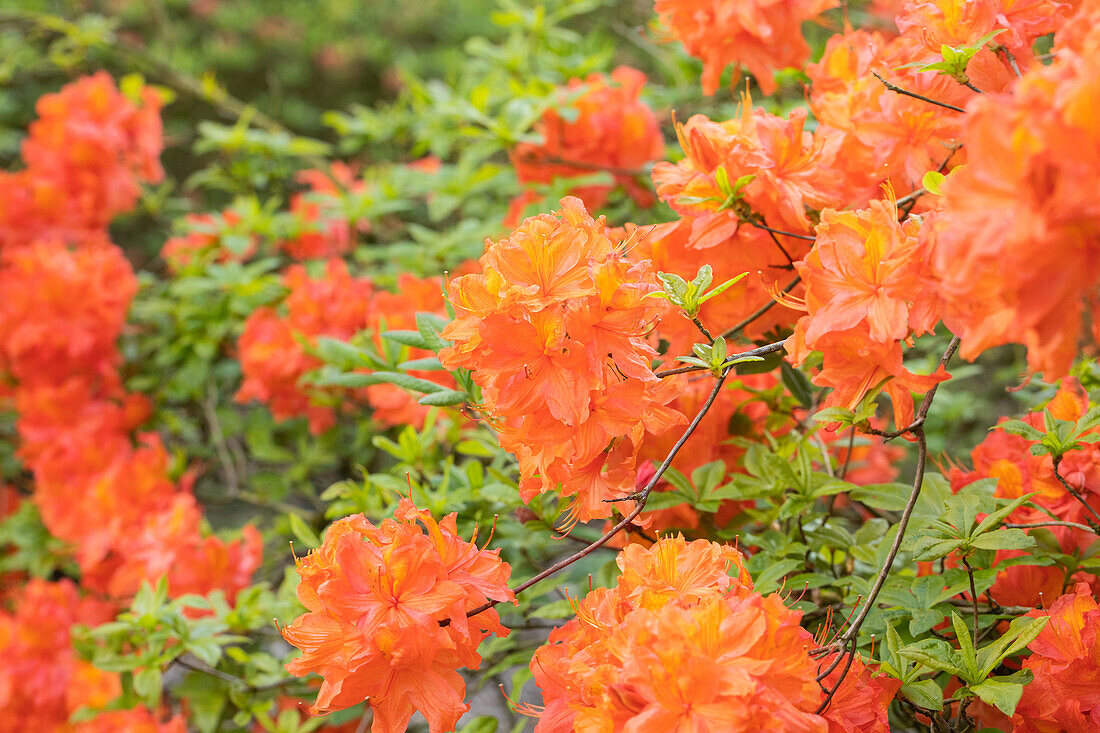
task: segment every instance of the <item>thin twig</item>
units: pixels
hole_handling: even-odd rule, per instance
[[[609,541],[622,530],[630,526],[643,510],[650,495],[680,450],[694,432],[715,401],[732,367],[727,367],[716,380],[712,391],[687,428],[671,449],[644,488],[637,495],[635,507],[625,517],[589,546],[552,565],[518,586],[514,590],[514,594],[518,595],[537,583],[586,557]],[[468,612],[466,617],[472,617],[495,606],[500,602],[491,598],[488,602]]]
[[[737,324],[726,331],[721,335],[725,338],[729,338],[741,331],[757,319],[765,314],[779,302],[773,298],[766,304]],[[800,282],[800,276],[796,276],[781,292],[783,294],[789,294]]]
[[[940,383],[937,383],[926,393],[916,413],[914,420],[908,426],[892,431],[884,431],[874,428],[868,427],[860,429],[864,432],[888,439],[893,439],[905,434],[910,433],[923,426],[933,399]],[[937,370],[941,367],[945,367],[961,343],[960,337],[954,336],[940,361]]]
[[[828,707],[844,681],[850,669],[856,653],[854,638],[849,648],[843,653],[839,655],[832,668],[824,674],[830,673],[841,657],[846,658],[845,665],[832,689],[828,690],[825,699],[816,711],[818,715],[823,714]]]
[[[978,599],[973,569],[970,565],[966,556],[962,556],[961,560],[968,576],[971,593],[973,625],[973,634],[974,644],[978,644],[979,626],[979,622]]]
[[[1062,460],[1062,456],[1058,456],[1053,459],[1053,471],[1055,476],[1063,487],[1090,513],[1095,520],[1100,521],[1100,515],[1084,498],[1074,487],[1072,487],[1060,473],[1059,468]],[[1091,531],[1097,534],[1100,534],[1094,527]]]
[[[979,94],[985,94],[982,90],[973,85],[969,80],[961,82],[963,85]]]
[[[715,340],[713,336],[696,315],[690,318],[694,324],[709,343],[713,344]]]
[[[881,569],[876,578],[859,613],[854,617],[846,631],[829,646],[836,647],[838,643],[841,647],[857,637],[860,628],[874,606],[878,595],[884,585],[899,551],[909,522],[922,489],[927,459],[927,442],[923,427],[938,385],[933,386],[925,396],[917,412],[916,419],[906,430],[896,433],[912,432],[917,439],[918,449],[912,491],[898,523],[896,535]],[[940,366],[946,366],[961,340],[956,336],[952,340],[940,360]],[[824,647],[814,651],[829,648]]]
[[[1073,522],[1061,521],[1044,521],[1046,522],[1026,523],[1005,523],[1002,527],[1013,529],[1022,529],[1046,527],[1056,526],[1072,528],[1086,531],[1093,532],[1093,529],[1083,524]]]
[[[745,221],[752,226],[770,233],[795,238],[812,242],[817,240],[815,236],[795,233],[770,227],[763,223],[746,218]]]
[[[965,113],[965,109],[930,98],[902,88],[887,81],[876,72],[871,72],[875,77],[879,79],[888,90],[906,96],[910,97],[944,108],[961,113]]]
[[[203,402],[202,406],[227,484],[228,494],[236,495],[240,488],[236,465],[228,450],[225,436],[216,413],[216,406],[218,402],[217,390],[214,381],[208,382],[207,397]]]

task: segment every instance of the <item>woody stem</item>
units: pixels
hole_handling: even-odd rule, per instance
[[[609,541],[620,532],[630,526],[643,510],[650,495],[682,447],[693,434],[704,417],[712,407],[729,373],[732,369],[732,365],[725,368],[717,379],[708,397],[684,432],[671,449],[644,488],[639,492],[634,508],[614,526],[599,538],[584,548],[552,565],[518,586],[513,591],[517,595],[546,578],[557,573],[594,552]],[[491,600],[468,612],[467,616],[472,617],[496,605],[499,601]]]

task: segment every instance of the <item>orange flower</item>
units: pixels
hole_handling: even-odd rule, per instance
[[[625,189],[640,207],[654,204],[653,193],[638,183],[635,176],[617,171],[638,169],[664,156],[664,142],[653,111],[639,98],[647,77],[642,72],[627,66],[619,66],[609,75],[591,74],[583,81],[573,78],[562,91],[563,105],[576,112],[576,117],[567,122],[554,108],[547,111],[534,129],[545,138],[541,144],[521,143],[510,154],[521,183],[551,183],[555,178],[590,175],[602,169],[611,171],[615,181]],[[611,190],[611,186],[586,186],[573,191],[591,209],[601,208]]]
[[[43,96],[37,103],[38,120],[32,123],[21,150],[27,169],[14,174],[0,173],[0,252],[42,238],[82,239],[90,233],[101,234],[113,217],[133,207],[140,194],[140,181],[157,182],[164,175],[158,160],[161,147],[160,99],[154,90],[145,86],[141,91],[141,106],[121,95],[108,73],[102,72],[72,82],[57,93]]]
[[[103,706],[122,693],[118,675],[99,670],[79,660],[72,646],[71,628],[74,623],[96,625],[113,619],[114,610],[110,605],[81,597],[73,583],[67,580],[51,583],[34,578],[16,594],[11,614],[0,609],[0,651],[5,662],[0,668],[0,731],[68,731],[67,719],[81,705]]]
[[[1031,611],[1028,616],[1049,618],[1048,623],[1028,647],[1033,653],[1022,664],[1035,675],[1033,681],[1024,686],[1023,694],[1013,717],[1014,731],[1018,733],[1084,733],[1100,728],[1100,648],[1096,634],[1100,626],[1100,610],[1087,585],[1082,583],[1072,592],[1059,597],[1047,611]]]
[[[1028,347],[1028,365],[1051,380],[1066,374],[1075,355],[1082,326],[1082,299],[1094,310],[1098,304],[1092,292],[1100,274],[1100,204],[1087,194],[1100,167],[1100,125],[1096,124],[1097,77],[1100,72],[1100,35],[1083,4],[1080,17],[1066,26],[1083,25],[1070,43],[1060,46],[1053,63],[1027,71],[1006,93],[984,95],[969,105],[965,138],[970,164],[945,182],[943,207],[935,216],[933,266],[946,301],[945,324],[962,338],[961,355],[971,360],[987,348],[1006,343],[1021,343]]]
[[[339,182],[348,193],[363,193],[366,185],[361,181],[356,182],[354,171],[344,163],[332,163],[329,173],[319,170],[301,171],[296,177],[298,181],[309,186],[308,192],[294,194],[290,200],[290,212],[299,231],[288,240],[279,243],[279,248],[296,260],[323,259],[340,256],[352,248],[354,233],[369,231],[369,222],[349,222],[339,207],[340,197],[345,194],[337,186],[333,179]]]
[[[38,240],[4,254],[0,262],[0,373],[7,372],[25,387],[63,382],[71,376],[97,377],[109,383],[117,380],[116,372],[120,359],[116,344],[137,286],[133,270],[121,251],[106,241],[95,240],[74,248],[58,240]]]
[[[376,527],[359,515],[333,523],[321,547],[297,563],[302,580],[297,595],[309,612],[282,629],[283,637],[303,651],[303,656],[287,665],[288,672],[301,676],[314,671],[324,677],[313,713],[345,708],[369,699],[374,714],[373,733],[402,731],[415,710],[426,716],[432,733],[451,730],[468,707],[463,701],[465,686],[457,668],[475,668],[481,663],[476,647],[491,632],[501,637],[508,633],[492,608],[468,619],[466,613],[491,599],[498,601],[515,599],[507,584],[510,569],[496,551],[481,550],[458,537],[454,513],[437,523],[427,511],[418,509],[408,498],[402,500],[393,518]]]
[[[184,219],[187,233],[167,239],[160,252],[160,256],[166,263],[170,272],[175,275],[192,268],[203,268],[211,262],[242,262],[255,254],[257,248],[254,236],[243,234],[245,247],[239,250],[229,247],[220,230],[236,228],[241,222],[241,217],[230,209],[217,215],[203,214],[188,214]]]
[[[888,706],[902,685],[901,681],[876,672],[878,670],[867,665],[859,654],[854,654],[845,675],[846,660],[842,660],[824,680],[824,684],[831,690],[844,673],[840,686],[822,715],[828,720],[828,733],[890,733]],[[820,660],[822,669],[827,669],[835,660],[835,654]]]
[[[547,705],[539,714],[537,733],[596,730],[662,733],[675,730],[716,731],[757,731],[764,725],[777,730],[826,733],[826,719],[813,713],[823,694],[814,679],[816,666],[807,653],[812,637],[798,625],[800,614],[787,609],[777,595],[763,597],[754,592],[737,550],[701,540],[689,543],[680,538],[663,538],[648,550],[632,544],[617,560],[623,573],[616,588],[594,590],[576,605],[577,618],[551,633],[548,643],[536,651],[530,666]]]
[[[559,213],[528,218],[508,238],[489,244],[481,263],[484,272],[455,278],[448,287],[458,316],[442,333],[454,344],[439,354],[447,369],[469,368],[483,391],[485,412],[500,426],[502,447],[518,455],[521,471],[520,493],[527,501],[537,493],[555,489],[572,500],[573,516],[582,520],[610,516],[612,506],[603,499],[624,496],[633,489],[632,469],[643,434],[661,434],[683,418],[665,406],[675,395],[676,385],[656,378],[649,364],[656,353],[644,338],[663,306],[647,295],[658,288],[647,262],[630,266],[618,253],[602,220],[592,220],[578,199],[566,197]]]
[[[931,330],[938,319],[939,304],[934,297],[934,284],[924,263],[924,252],[917,236],[920,221],[911,219],[899,225],[894,202],[872,201],[869,208],[858,212],[824,211],[818,228],[816,246],[796,267],[806,287],[805,308],[808,314],[799,320],[787,344],[793,360],[800,364],[811,349],[824,353],[824,368],[813,380],[817,385],[834,387],[825,404],[853,408],[874,387],[888,379],[885,389],[894,404],[895,424],[900,428],[910,423],[914,412],[910,391],[925,391],[948,376],[943,369],[930,376],[916,375],[903,368],[901,341]]]
[[[377,334],[384,330],[416,328],[415,313],[420,311],[440,313],[444,310],[439,279],[418,279],[409,275],[400,276],[396,294],[376,289],[369,279],[352,277],[342,259],[330,259],[322,276],[312,279],[301,264],[289,267],[283,279],[290,292],[283,304],[285,316],[274,307],[263,307],[253,312],[246,321],[238,344],[244,380],[234,399],[241,403],[253,399],[266,403],[276,418],[308,417],[311,431],[319,433],[334,425],[336,417],[335,399],[341,392],[336,388],[310,388],[300,383],[306,373],[321,366],[322,362],[307,352],[299,338],[314,342],[321,336],[347,340],[370,328],[375,331],[374,345],[381,350],[383,341]],[[374,415],[383,425],[422,424],[427,411],[412,395],[392,385],[375,385],[353,392],[376,409]],[[437,372],[415,372],[411,374],[453,388],[451,376]],[[413,349],[410,359],[428,356],[429,352]]]
[[[831,0],[657,0],[655,8],[660,20],[683,45],[689,53],[703,60],[704,66],[702,81],[704,93],[712,94],[718,89],[721,73],[729,64],[742,64],[748,68],[765,94],[771,94],[775,89],[772,72],[789,67],[801,67],[810,55],[810,50],[801,33],[801,23],[810,20],[837,3]]]

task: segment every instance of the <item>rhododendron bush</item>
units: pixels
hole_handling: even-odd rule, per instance
[[[1100,731],[1100,58],[1100,0],[796,0],[659,0],[644,7],[577,1],[428,4],[442,17],[475,14],[463,44],[414,63],[395,54],[382,82],[354,104],[324,110],[313,91],[291,83],[280,106],[282,68],[250,67],[241,78],[182,43],[252,5],[163,3],[146,26],[135,8],[54,15],[22,0],[0,11],[0,48],[22,48],[0,72],[0,111],[14,114],[0,190],[0,731],[137,731],[666,733],[670,732]],[[336,31],[308,61],[337,86],[355,84],[354,48]],[[293,33],[297,16],[274,3],[254,30],[261,41]],[[411,9],[393,7],[393,28],[365,30],[400,46]],[[318,23],[339,25],[339,12],[319,2]]]

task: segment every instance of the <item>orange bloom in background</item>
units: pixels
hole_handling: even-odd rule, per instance
[[[704,64],[702,83],[704,93],[710,95],[717,91],[723,69],[732,64],[744,65],[753,75],[765,95],[775,92],[773,72],[790,67],[801,67],[810,56],[810,50],[801,33],[801,24],[836,6],[834,0],[656,0],[655,9],[661,22],[677,40],[681,41],[688,53],[701,59]],[[735,69],[734,80],[739,76]]]
[[[35,107],[39,118],[31,124],[21,152],[27,168],[16,173],[0,173],[0,252],[41,238],[82,239],[89,235],[102,233],[111,219],[134,206],[140,195],[140,182],[158,182],[164,175],[158,159],[162,147],[159,95],[149,87],[142,88],[140,105],[121,94],[106,71],[70,83],[57,93],[42,96]]]
[[[203,268],[211,262],[241,262],[254,255],[257,249],[255,236],[243,232],[232,241],[233,229],[241,224],[241,216],[232,210],[226,210],[218,214],[189,214],[184,217],[186,233],[169,238],[161,248],[160,255],[174,276],[192,268]]]
[[[1089,513],[1063,486],[1055,475],[1050,455],[1035,456],[1029,451],[1034,443],[1020,436],[999,431],[994,431],[970,453],[974,469],[970,473],[957,468],[949,474],[955,491],[981,478],[997,478],[996,496],[1012,499],[1035,492],[1031,502],[1056,515],[1060,520],[1084,524],[1090,519]],[[1083,443],[1081,447],[1065,453],[1058,472],[1095,510],[1100,511],[1100,448],[1094,443]],[[1075,377],[1062,380],[1058,393],[1046,407],[1053,416],[1062,420],[1077,421],[1090,409],[1089,397]],[[1090,532],[1055,525],[1049,528],[1067,553],[1086,549],[1096,537]],[[1009,521],[1026,524],[1049,520],[1049,515],[1037,508],[1023,506],[1013,512]],[[1045,431],[1043,411],[1036,411],[1021,418],[1038,430]],[[1027,573],[1041,573],[1041,568],[1030,568]]]
[[[322,366],[322,361],[307,352],[300,339],[315,343],[320,336],[348,341],[366,329],[375,330],[374,346],[383,347],[377,334],[383,330],[414,329],[416,311],[440,313],[444,310],[439,279],[418,279],[405,274],[399,280],[396,294],[376,289],[370,279],[353,277],[342,260],[330,259],[322,275],[312,278],[301,264],[289,267],[283,279],[290,292],[280,308],[260,307],[247,318],[238,345],[244,378],[235,398],[239,403],[255,400],[265,403],[278,420],[307,416],[312,433],[321,433],[336,423],[336,398],[347,390],[306,386],[301,382],[306,373]],[[374,406],[376,418],[385,426],[407,421],[411,424],[421,424],[428,409],[416,403],[416,397],[391,385],[375,385],[352,392]],[[432,380],[450,388],[454,384],[450,376],[439,372],[413,372],[414,376]],[[430,355],[422,350],[412,350],[410,360]]]
[[[138,287],[132,268],[121,250],[105,241],[95,241],[74,247],[57,240],[39,240],[12,251],[5,251],[0,263],[0,372],[8,372],[22,387],[63,382],[71,376],[94,376],[108,383],[117,382],[116,372],[120,359],[116,343],[124,325],[130,303]]]
[[[965,138],[970,164],[945,182],[942,206],[929,233],[933,248],[933,265],[945,302],[944,324],[962,338],[961,355],[971,361],[986,349],[1009,342],[1027,345],[1029,366],[1050,381],[1066,374],[1076,353],[1082,326],[1082,294],[1090,310],[1098,307],[1093,291],[1100,274],[1100,204],[1089,194],[1100,168],[1100,125],[1096,125],[1097,76],[1100,71],[1100,34],[1085,15],[1066,26],[1087,23],[1067,45],[1060,45],[1050,66],[1038,65],[1015,83],[1007,93],[984,95],[969,105]]]
[[[364,182],[355,180],[354,171],[345,164],[334,161],[328,173],[320,170],[300,171],[295,178],[300,182],[309,186],[307,192],[294,194],[290,200],[290,213],[298,229],[297,233],[287,240],[279,243],[278,247],[291,257],[298,260],[332,258],[346,253],[352,246],[355,233],[369,231],[369,222],[349,222],[340,206],[340,198],[346,192],[354,194],[363,192],[366,187]],[[339,189],[336,182],[340,183],[345,191]]]
[[[16,592],[11,613],[0,609],[0,651],[5,662],[0,667],[0,730],[59,732],[79,729],[67,724],[69,716],[80,706],[102,707],[122,692],[117,674],[101,671],[80,660],[72,647],[71,626],[78,623],[94,626],[113,619],[115,611],[111,605],[80,596],[75,585],[67,580],[53,583],[34,578]]]
[[[402,499],[394,517],[375,527],[359,514],[332,524],[321,547],[297,562],[301,579],[297,596],[309,611],[281,630],[285,639],[304,652],[286,668],[299,677],[315,671],[324,678],[313,712],[318,713],[346,708],[368,699],[374,714],[372,733],[395,733],[404,730],[414,710],[423,713],[433,733],[451,730],[469,706],[464,703],[465,684],[457,669],[479,667],[478,644],[490,634],[507,635],[494,608],[467,619],[467,613],[490,600],[515,600],[507,584],[511,568],[499,559],[499,550],[487,551],[458,537],[454,513],[437,523],[426,510],[419,509],[408,499]]]
[[[647,79],[642,72],[627,66],[619,66],[608,75],[591,74],[584,80],[572,79],[562,91],[563,105],[576,112],[576,117],[567,121],[554,109],[548,109],[534,130],[545,138],[541,144],[521,143],[512,150],[511,158],[521,183],[551,183],[555,178],[586,176],[606,169],[639,206],[651,206],[655,200],[652,192],[638,181],[635,176],[620,171],[639,169],[664,157],[664,140],[652,109],[639,98]],[[594,210],[602,207],[612,186],[596,185],[577,188],[573,193],[584,201],[587,208]],[[534,193],[529,191],[522,196],[524,206]]]
[[[824,405],[854,408],[870,390],[888,379],[884,387],[893,402],[895,423],[899,428],[909,424],[913,417],[912,391],[924,392],[949,376],[942,368],[935,374],[924,376],[911,373],[902,365],[902,342],[931,330],[939,318],[939,306],[918,235],[920,223],[916,218],[898,224],[894,202],[872,201],[868,209],[852,212],[823,211],[814,249],[796,267],[805,287],[805,310],[787,344],[793,361],[799,365],[813,349],[824,354],[824,366],[813,383],[834,388]]]
[[[1047,625],[1028,646],[1032,654],[1024,660],[1023,667],[1033,672],[1034,680],[1023,687],[1023,695],[1012,719],[1014,733],[1084,733],[1100,729],[1100,647],[1096,636],[1100,625],[1100,609],[1087,584],[1080,583],[1074,591],[1057,598],[1047,611],[1031,611],[1028,616],[1049,618]]]
[[[238,346],[243,376],[242,384],[235,397],[236,401],[244,403],[253,400],[265,403],[279,420],[302,416],[308,417],[311,431],[318,434],[335,423],[336,408],[319,400],[322,390],[315,388],[313,395],[299,382],[306,373],[321,366],[322,362],[306,352],[298,338],[314,339],[321,336],[348,340],[367,327],[374,286],[368,279],[351,277],[343,260],[330,259],[322,275],[313,279],[302,265],[290,266],[284,276],[284,284],[290,289],[284,304],[286,316],[272,307],[262,307],[253,312],[245,322]]]
[[[610,516],[612,506],[603,499],[625,496],[632,491],[637,450],[645,433],[661,434],[684,418],[665,405],[676,396],[676,384],[656,378],[649,363],[656,354],[645,338],[663,305],[647,295],[657,290],[656,278],[646,262],[631,265],[620,256],[602,220],[593,220],[577,198],[566,197],[559,212],[528,218],[507,238],[490,243],[480,261],[484,272],[455,278],[448,286],[458,316],[441,334],[454,344],[439,353],[447,369],[469,368],[483,391],[484,411],[497,423],[502,447],[516,454],[521,466],[521,494],[527,501],[537,493],[554,490],[571,499],[571,515],[582,521]]]
[[[826,719],[813,713],[823,694],[814,679],[816,666],[807,653],[813,638],[798,625],[801,614],[787,609],[776,594],[765,598],[754,592],[737,550],[703,540],[689,543],[680,538],[662,538],[651,548],[629,545],[617,561],[623,573],[616,588],[597,588],[576,604],[577,618],[551,632],[548,643],[536,651],[530,666],[547,706],[538,715],[537,733],[563,733],[574,730],[596,730],[662,733],[675,730],[716,731],[758,731],[764,726],[783,731],[827,731]]]

